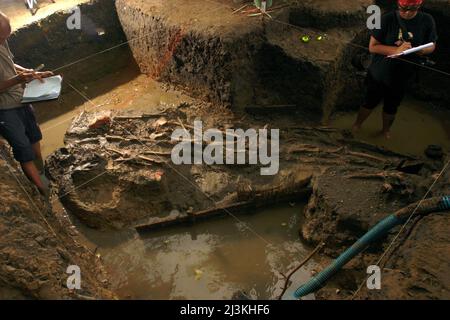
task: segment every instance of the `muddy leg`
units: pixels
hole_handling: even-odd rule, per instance
[[[42,155],[40,142],[35,143],[37,144],[32,145],[32,148],[36,158],[34,161],[34,163],[38,170],[40,174],[40,178],[43,185],[45,189],[45,192],[48,193],[49,186],[49,182],[45,174],[44,162],[43,159]]]
[[[395,115],[388,114],[384,112],[383,113],[382,117],[383,123],[383,127],[382,132],[384,136],[386,139],[390,139],[391,137],[391,135],[390,130],[392,126],[395,119]]]
[[[34,162],[30,161],[31,162],[21,163],[22,170],[31,182],[35,184],[41,194],[45,196],[48,194],[48,190],[45,186],[42,181],[38,170]]]
[[[31,146],[36,157],[35,164],[40,173],[43,173],[44,171],[44,165],[42,155],[40,142],[38,142]]]
[[[361,128],[362,125],[365,121],[370,115],[372,111],[372,109],[364,108],[366,107],[361,107],[356,120],[353,126],[353,131],[354,133],[358,132]]]

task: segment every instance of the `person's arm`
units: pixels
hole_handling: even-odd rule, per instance
[[[404,51],[412,48],[412,46],[410,42],[404,42],[399,46],[392,46],[384,45],[373,36],[371,36],[369,47],[369,51],[374,54],[377,54],[387,56],[395,55]]]
[[[0,82],[0,93],[7,91],[10,88],[16,85],[26,83],[35,79],[35,74],[31,72],[23,72],[7,80],[1,81]]]
[[[50,77],[54,75],[53,72],[49,71],[42,72],[38,72],[32,69],[28,69],[16,64],[14,65],[16,70],[19,74],[22,73],[32,73],[35,75],[34,78],[39,80],[43,83],[43,79],[46,78]]]
[[[14,64],[14,66],[16,70],[18,73],[23,72],[30,72],[34,71],[32,69],[28,69],[21,66],[17,64]]]
[[[430,55],[431,54],[435,51],[436,47],[436,44],[433,45],[433,46],[422,50],[418,52],[417,53],[417,54],[422,56],[426,55]]]
[[[10,88],[14,86],[19,84],[20,83],[18,79],[15,77],[7,80],[1,81],[0,82],[0,93],[7,91]]]
[[[417,54],[423,56],[432,54],[436,49],[436,45],[438,38],[437,30],[435,21],[433,17],[429,16],[428,22],[424,25],[427,26],[427,29],[424,42],[427,43],[433,42],[434,44],[432,47],[424,49],[418,52]]]

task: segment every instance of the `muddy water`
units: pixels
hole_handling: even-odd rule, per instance
[[[380,106],[375,110],[364,124],[360,132],[355,135],[355,138],[361,140],[387,148],[397,152],[423,156],[427,146],[431,144],[438,144],[448,151],[450,151],[450,115],[448,112],[436,111],[433,106],[425,102],[407,98],[400,108],[395,122],[392,128],[392,138],[387,141],[379,134],[382,124],[381,120],[382,114],[382,107]],[[331,126],[343,129],[351,129],[356,117],[356,113],[344,113],[336,116],[330,123]]]
[[[286,273],[297,266],[299,262],[309,253],[309,249],[303,246],[299,240],[298,229],[303,209],[303,205],[287,206],[269,208],[251,215],[239,215],[240,222],[231,217],[218,218],[189,225],[149,232],[140,236],[134,230],[120,233],[106,233],[92,230],[80,225],[79,229],[90,242],[92,246],[98,246],[97,251],[101,256],[106,267],[110,273],[114,288],[122,299],[229,299],[241,289],[253,298],[262,299],[274,299],[280,294],[283,282],[279,272]],[[294,276],[294,280],[299,283],[308,279],[311,271],[316,265],[312,262]],[[248,230],[244,223],[256,232],[258,236]]]

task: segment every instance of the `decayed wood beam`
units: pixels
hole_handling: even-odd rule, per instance
[[[267,206],[269,204],[274,204],[278,202],[286,202],[290,200],[297,200],[302,196],[306,197],[310,195],[311,190],[305,178],[301,183],[299,182],[298,186],[303,186],[294,191],[289,188],[286,188],[286,194],[279,191],[271,194],[270,197],[261,194],[261,190],[259,190],[259,194],[252,198],[246,201],[238,201],[213,207],[188,214],[181,214],[164,218],[153,218],[147,223],[135,226],[135,229],[139,232],[147,231],[163,227],[190,222],[200,219],[204,219],[214,217],[214,216],[241,213],[245,213],[251,210]]]

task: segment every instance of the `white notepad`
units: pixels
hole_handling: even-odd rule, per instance
[[[44,83],[36,79],[28,83],[25,88],[22,103],[27,103],[57,99],[60,95],[62,82],[62,77],[58,75],[59,76],[55,76],[43,79]]]
[[[428,48],[432,47],[435,44],[431,42],[432,43],[430,43],[416,47],[406,50],[398,54],[392,55],[387,57],[391,58],[400,57],[398,56],[408,55],[422,50]]]

